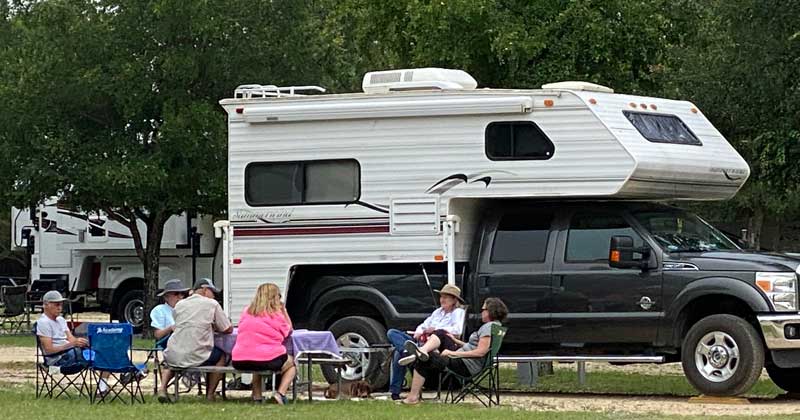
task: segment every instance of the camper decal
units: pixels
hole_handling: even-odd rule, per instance
[[[380,204],[376,204],[368,203],[361,201],[357,201],[353,204],[359,205],[372,210],[387,214],[389,213],[389,206]],[[349,205],[345,205],[345,209],[347,206]]]
[[[237,221],[258,221],[269,224],[283,224],[292,221],[293,209],[289,208],[282,208],[280,209],[276,209],[258,212],[254,212],[246,210],[240,210],[233,214],[232,220]]]
[[[464,184],[470,184],[480,182],[484,183],[484,184],[487,189],[492,181],[492,174],[499,174],[516,175],[510,171],[493,170],[491,171],[485,171],[469,175],[461,173],[449,175],[429,187],[426,193],[433,194],[442,194],[459,185]]]

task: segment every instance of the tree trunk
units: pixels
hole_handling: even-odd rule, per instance
[[[150,313],[156,305],[158,300],[157,293],[159,286],[159,272],[161,243],[163,235],[163,230],[166,218],[162,213],[156,213],[151,215],[151,223],[147,223],[147,236],[146,247],[144,251],[144,258],[142,262],[144,267],[144,316],[142,332],[144,338],[153,338],[153,334],[150,324]]]
[[[756,208],[751,216],[748,220],[748,243],[750,248],[757,250],[759,250],[764,219],[764,214],[762,208]]]

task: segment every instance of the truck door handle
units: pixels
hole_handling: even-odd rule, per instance
[[[555,284],[555,291],[558,292],[562,292],[565,290],[564,287],[564,275],[555,275],[555,280],[554,278]]]

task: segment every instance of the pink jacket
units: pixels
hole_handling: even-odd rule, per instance
[[[238,334],[232,352],[232,361],[270,361],[286,353],[286,349],[283,344],[284,340],[288,337],[291,331],[290,327],[282,313],[278,312],[271,314],[263,313],[257,316],[253,316],[247,312],[246,306],[238,323]]]

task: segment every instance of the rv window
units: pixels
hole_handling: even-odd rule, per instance
[[[501,219],[495,236],[490,258],[491,264],[502,263],[525,263],[544,262],[546,253],[551,223],[553,216],[552,212],[543,212],[541,213],[507,214]]]
[[[639,247],[643,246],[643,240],[620,215],[589,213],[578,213],[572,217],[568,233],[565,260],[569,262],[594,262],[598,261],[607,262],[611,236],[631,236],[634,241],[634,246]]]
[[[677,116],[671,115],[646,113],[627,111],[623,111],[625,116],[640,133],[644,138],[651,142],[662,143],[667,143],[702,146],[701,142]]]
[[[251,206],[351,203],[358,200],[360,193],[360,168],[357,161],[351,160],[334,160],[291,162],[261,162],[249,164],[245,170],[245,200]]]
[[[528,121],[521,121],[519,122],[493,122],[487,126],[485,134],[485,147],[486,155],[492,160],[545,160],[551,158],[554,152],[554,145],[535,123]]]

